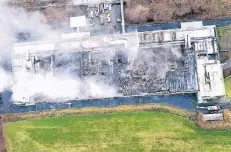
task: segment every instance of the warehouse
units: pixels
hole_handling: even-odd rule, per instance
[[[84,81],[89,79],[98,82],[98,85],[107,85],[115,88],[116,92],[115,96],[160,95],[191,93],[198,93],[198,101],[202,102],[206,102],[213,99],[217,99],[225,96],[223,84],[223,77],[219,60],[219,55],[217,54],[216,33],[215,26],[203,26],[201,22],[195,22],[194,24],[188,23],[182,23],[182,28],[180,29],[157,31],[138,33],[131,33],[106,36],[93,36],[81,38],[61,39],[51,41],[41,42],[19,43],[14,45],[13,61],[14,81],[15,85],[19,81],[18,76],[21,71],[26,69],[30,73],[48,73],[54,76],[60,73],[65,73],[72,77],[75,77]],[[22,97],[20,101],[14,102],[41,102],[40,99],[35,101],[33,95],[29,97]],[[81,87],[81,91],[85,92],[89,91],[89,87]],[[93,96],[84,96],[87,98],[96,98]],[[25,90],[30,90],[30,88],[25,88]],[[220,91],[216,91],[219,87]],[[45,97],[42,101],[46,101]],[[75,97],[77,100],[79,97]]]

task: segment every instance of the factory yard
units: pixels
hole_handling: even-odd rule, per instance
[[[121,16],[120,9],[120,5],[116,4],[108,4],[102,5],[104,4],[100,4],[98,5],[88,6],[87,10],[87,14],[88,20],[90,26],[82,28],[81,30],[84,31],[90,31],[91,33],[91,35],[112,34],[116,33],[120,33]]]
[[[28,0],[22,1],[23,0],[16,1],[12,0],[14,1],[10,1],[8,5],[15,8],[23,8],[29,13],[33,12],[38,11],[45,17],[46,22],[54,28],[64,28],[66,32],[74,30],[65,25],[69,24],[70,17],[82,16],[86,16],[86,22],[87,26],[81,27],[78,32],[89,32],[93,35],[105,35],[115,33],[120,33],[121,27],[121,11],[120,4],[111,2],[112,3],[105,3],[91,4],[85,5],[87,4],[81,4],[75,5],[69,0],[64,1],[60,0],[50,1],[48,0],[43,2],[36,0],[32,2]],[[84,2],[83,0],[79,2]],[[78,23],[81,24],[83,23]]]
[[[118,4],[114,4],[112,3],[108,4],[100,3],[102,4],[92,5],[80,5],[74,6],[76,5],[58,6],[53,6],[45,8],[40,9],[40,11],[45,17],[50,25],[56,28],[58,27],[58,28],[62,27],[64,23],[68,23],[70,18],[70,17],[77,16],[85,16],[86,18],[86,22],[87,26],[81,27],[78,32],[90,32],[92,36],[95,35],[100,35],[104,34],[105,35],[115,33],[120,33],[121,20],[120,5]]]
[[[47,118],[43,119],[29,120],[6,123],[5,130],[5,134],[8,141],[9,152],[23,152],[27,151],[40,152],[49,152],[54,151],[58,152],[69,151],[93,151],[157,151],[208,151],[230,151],[231,149],[230,142],[231,130],[221,131],[208,131],[199,129],[193,122],[181,116],[160,112],[136,112],[132,113],[121,113],[103,114],[60,117]]]

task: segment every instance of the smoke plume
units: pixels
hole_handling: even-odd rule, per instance
[[[58,74],[60,75],[53,76],[49,74],[34,74],[23,71],[21,71],[17,78],[19,81],[16,82],[13,87],[13,100],[23,100],[23,97],[31,97],[30,101],[31,100],[35,100],[36,103],[36,96],[41,96],[45,97],[45,100],[59,100],[66,99],[64,100],[73,99],[98,98],[107,97],[112,97],[116,95],[116,90],[113,88],[108,86],[101,83],[97,83],[94,79],[87,79],[81,80],[75,77],[73,77],[69,75],[63,74],[65,75]]]
[[[18,9],[8,7],[6,2],[4,3],[0,3],[0,31],[2,39],[1,38],[0,45],[0,49],[1,59],[3,59],[2,55],[3,56],[9,58],[11,56],[11,52],[12,46],[17,40],[18,33],[22,32],[26,32],[30,33],[30,40],[39,40],[54,39],[58,37],[60,32],[60,31],[55,30],[51,29],[51,27],[46,24],[46,20],[43,15],[38,12],[39,11],[33,12],[26,12],[24,9],[20,8],[16,8]]]
[[[0,92],[4,91],[3,90],[8,88],[12,79],[11,74],[8,72],[4,70],[0,67]]]
[[[12,85],[13,96],[13,100],[19,101],[24,99],[26,97],[33,97],[34,99],[38,96],[44,96],[48,99],[53,100],[57,99],[94,98],[110,97],[116,95],[116,89],[105,84],[100,83],[93,79],[87,79],[81,80],[68,74],[62,73],[52,76],[47,73],[40,73],[32,74],[21,70],[17,78],[17,82]],[[42,14],[38,11],[34,12],[27,12],[23,9],[10,8],[7,4],[7,2],[2,0],[0,3],[0,32],[2,38],[0,42],[0,61],[1,65],[0,72],[0,92],[9,87],[13,81],[12,77],[12,73],[8,72],[11,70],[5,71],[5,63],[10,64],[12,59],[12,47],[15,42],[17,42],[19,32],[29,33],[29,41],[44,40],[55,40],[59,39],[60,35],[64,30],[67,31],[67,29],[54,29],[50,26],[46,24],[46,20]]]

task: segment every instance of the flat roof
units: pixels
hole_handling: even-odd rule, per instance
[[[182,22],[181,25],[181,29],[189,29],[202,28],[203,26],[203,22],[201,21],[195,21],[193,22]]]
[[[74,28],[75,27],[85,27],[87,25],[87,21],[85,16],[79,16],[77,17],[70,17],[70,27]]]
[[[225,96],[225,91],[223,75],[222,70],[222,65],[218,63],[206,64],[204,59],[197,59],[198,78],[200,90],[200,92],[198,92],[198,98],[203,99],[221,97]]]

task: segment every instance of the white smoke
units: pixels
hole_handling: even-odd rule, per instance
[[[0,48],[0,93],[5,87],[10,85],[9,83],[11,78],[11,74],[10,73],[5,71],[6,68],[5,65],[11,63],[12,47],[12,46],[17,40],[17,36],[18,32],[29,32],[31,35],[31,39],[34,40],[42,40],[46,39],[57,38],[60,32],[52,30],[49,26],[45,24],[45,18],[39,12],[27,13],[25,10],[21,9],[10,8],[7,4],[8,0],[0,0],[0,31],[1,35]]]
[[[4,91],[3,90],[8,88],[12,79],[10,78],[12,78],[10,73],[7,72],[0,67],[0,92]]]
[[[51,100],[58,99],[90,98],[94,98],[111,97],[116,95],[116,89],[105,84],[100,83],[92,79],[80,80],[67,74],[60,74],[57,76],[53,77],[50,75],[42,73],[32,74],[22,71],[17,78],[18,81],[12,86],[13,96],[13,100],[23,100],[24,97],[34,97],[39,94],[43,95]],[[17,9],[8,7],[5,0],[0,0],[0,32],[2,38],[0,42],[0,62],[7,62],[11,63],[12,45],[17,41],[16,37],[18,32],[27,32],[31,34],[31,40],[57,40],[62,32],[63,29],[53,29],[48,25],[46,24],[46,20],[43,15],[39,12],[27,12],[23,9]],[[0,69],[0,92],[9,86],[13,80],[10,73]]]
[[[60,35],[60,31],[55,30],[55,32],[52,28],[46,24],[46,20],[43,15],[38,12],[39,11],[28,13],[30,12],[27,12],[23,9],[17,9],[8,7],[6,3],[0,3],[0,31],[2,39],[1,38],[0,45],[0,54],[9,57],[11,54],[12,44],[16,42],[16,37],[19,32],[29,32],[31,35],[31,39],[34,40],[56,39]]]
[[[181,58],[182,57],[181,48],[179,47],[173,47],[172,46],[171,51],[175,56],[177,59]]]
[[[117,95],[116,90],[112,87],[110,87],[101,83],[100,84],[95,81],[96,80],[90,79],[81,80],[74,77],[69,76],[71,75],[63,75],[53,76],[49,74],[35,74],[29,73],[24,71],[17,74],[17,79],[20,81],[17,81],[14,85],[12,89],[14,93],[13,94],[13,100],[25,100],[22,98],[27,97],[32,97],[30,100],[37,95],[42,95],[47,98],[45,99],[53,101],[51,100],[66,99],[64,100],[71,99],[76,99],[95,98],[112,97]]]

